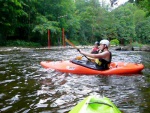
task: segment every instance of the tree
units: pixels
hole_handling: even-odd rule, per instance
[[[96,41],[96,40],[100,40],[104,38],[108,38],[111,37],[110,32],[113,31],[113,22],[112,22],[113,20],[111,16],[113,16],[105,9],[109,9],[105,7],[101,7],[100,2],[97,0],[91,0],[87,1],[83,0],[77,0],[76,3],[77,8],[78,10],[78,14],[80,18],[80,23],[81,29],[79,33],[80,37],[83,37],[83,43],[92,43]],[[110,23],[110,27],[109,25]]]
[[[125,5],[118,8],[113,11],[114,15],[117,19],[117,21],[118,21],[116,25],[117,29],[118,38],[122,44],[126,44],[130,42],[132,42],[135,37],[135,21],[134,14],[137,9],[137,7],[130,3],[129,3],[125,4]]]
[[[81,38],[82,36],[83,40],[81,40],[81,43],[85,44],[87,42],[91,42],[95,36],[94,37],[95,32],[93,31],[95,31],[96,17],[97,11],[98,13],[99,6],[97,6],[99,3],[99,1],[89,0],[90,1],[81,0],[77,0],[76,2],[77,12],[78,10],[78,15],[80,19],[80,27],[81,25],[80,29],[79,34]]]
[[[38,7],[37,12],[39,13],[36,19],[36,24],[33,30],[34,32],[36,31],[40,33],[42,36],[42,34],[47,32],[48,29],[50,29],[52,33],[52,37],[56,37],[53,41],[55,44],[57,40],[60,41],[59,39],[61,39],[61,29],[64,28],[67,33],[71,27],[79,28],[74,26],[78,25],[76,19],[74,19],[74,12],[75,8],[74,4],[75,5],[73,0],[44,0],[44,3],[43,0],[40,0],[38,4]]]
[[[5,42],[7,41],[2,41],[8,37],[12,36],[14,40],[16,36],[17,39],[42,43],[42,45],[47,45],[47,30],[50,29],[51,31],[51,39],[52,45],[58,45],[58,43],[61,43],[62,28],[66,29],[65,30],[66,37],[73,41],[78,42],[81,44],[88,44],[103,39],[107,39],[111,40],[113,39],[117,39],[124,44],[137,40],[145,39],[145,43],[148,41],[147,36],[149,33],[148,31],[142,32],[140,30],[138,27],[142,28],[144,30],[148,29],[145,22],[149,22],[145,16],[146,12],[148,12],[148,4],[149,4],[148,0],[139,0],[134,3],[127,3],[111,11],[110,11],[108,6],[104,3],[100,3],[99,0],[23,0],[25,1],[19,0],[0,0],[0,17],[1,15],[0,22],[0,42]],[[111,0],[113,4],[116,3],[116,0]],[[137,8],[141,6],[142,9]],[[145,25],[141,27],[142,23]],[[143,34],[141,36],[138,32]],[[145,8],[143,4],[146,4]],[[134,4],[138,4],[138,7],[136,5]],[[136,27],[136,32],[134,31]]]
[[[150,1],[148,0],[130,0],[128,1],[135,4],[142,9],[147,12],[147,16],[150,16]]]
[[[23,6],[22,5],[20,1],[19,3],[19,0],[6,1],[2,0],[1,2],[0,0],[0,17],[1,15],[0,22],[0,27],[1,25],[0,30],[2,35],[6,37],[9,35],[10,36],[15,34],[15,31],[18,26],[21,26],[18,20],[18,18],[20,18],[22,16],[27,16],[27,13],[23,10]]]
[[[146,12],[144,10],[138,9],[134,12],[134,19],[135,25],[139,22],[145,20]]]
[[[150,18],[149,16],[146,20],[140,21],[137,25],[135,29],[136,29],[136,32],[138,40],[140,43],[145,43],[143,44],[149,43],[150,39]]]

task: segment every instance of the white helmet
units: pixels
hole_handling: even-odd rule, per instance
[[[100,45],[98,41],[97,42],[96,40],[95,45],[99,45],[98,46]]]
[[[104,39],[105,40],[101,40],[100,43],[100,44],[104,44],[108,47],[109,47],[109,43],[110,44],[108,40]]]

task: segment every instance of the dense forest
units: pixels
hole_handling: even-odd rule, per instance
[[[134,43],[143,44],[148,44],[150,41],[150,2],[147,0],[129,0],[128,2],[121,6],[112,10],[112,7],[116,0],[110,0],[111,6],[107,5],[104,1],[99,3],[99,0],[0,0],[0,46],[7,46],[24,42],[30,42],[37,45],[46,46],[47,44],[47,33],[49,28],[50,32],[51,45],[57,46],[58,45],[62,45],[62,27],[65,31],[65,37],[72,41],[73,43],[82,45],[87,44],[93,44],[93,42],[98,41],[102,39],[108,39],[117,43],[125,45]]]

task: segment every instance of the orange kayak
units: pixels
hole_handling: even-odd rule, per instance
[[[57,71],[67,73],[80,74],[95,75],[99,74],[104,75],[112,75],[117,74],[115,75],[128,74],[137,74],[141,72],[144,68],[144,65],[142,64],[131,63],[121,62],[113,62],[110,64],[110,68],[107,70],[102,70],[104,71],[95,69],[94,68],[90,63],[90,66],[87,67],[88,63],[86,63],[87,61],[80,60],[76,60],[76,63],[74,63],[71,61],[43,61],[39,64],[45,68],[55,69]],[[78,63],[79,61],[79,65]]]

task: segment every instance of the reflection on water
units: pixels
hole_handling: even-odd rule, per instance
[[[34,49],[25,49],[13,51],[0,51],[0,112],[14,112],[18,113],[23,112],[25,113],[30,112],[58,113],[67,113],[75,105],[84,98],[89,95],[98,95],[105,96],[111,99],[116,105],[123,113],[149,113],[150,101],[150,76],[150,63],[150,56],[148,52],[114,51],[112,49],[113,57],[112,61],[134,62],[138,63],[142,63],[145,65],[145,69],[143,70],[143,74],[134,75],[126,76],[115,76],[117,75],[109,76],[103,76],[99,75],[95,76],[80,75],[61,73],[51,69],[45,69],[40,66],[40,61],[49,60],[55,61],[62,60],[68,60],[80,55],[76,50],[72,49],[67,49],[63,48],[61,49],[40,50]],[[85,49],[86,51],[90,51],[89,49]]]

